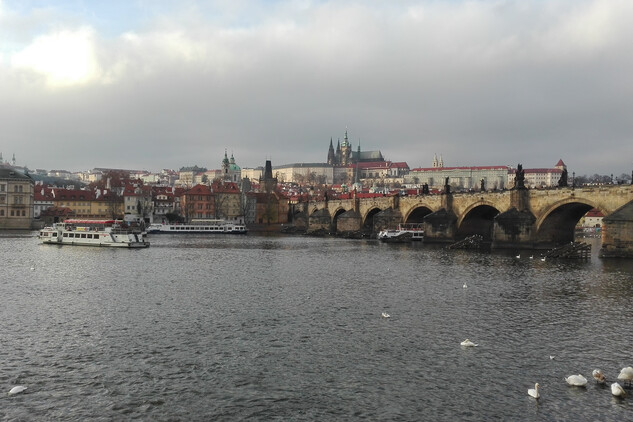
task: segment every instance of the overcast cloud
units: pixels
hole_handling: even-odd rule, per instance
[[[411,168],[430,166],[435,152],[442,155],[446,166],[501,165],[551,167],[561,158],[576,174],[630,173],[633,168],[633,4],[630,0],[384,1],[296,1],[116,2],[50,1],[45,9],[39,1],[0,1],[0,150],[5,160],[15,154],[18,164],[31,168],[83,170],[99,167],[156,170],[192,165],[218,169],[226,149],[241,167],[257,167],[269,159],[276,165],[298,162],[325,162],[330,138],[342,140],[346,127],[354,149],[381,150],[387,160],[407,162]]]

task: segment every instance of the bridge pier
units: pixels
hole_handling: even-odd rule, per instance
[[[397,226],[403,222],[403,217],[399,209],[388,208],[376,214],[373,218],[373,232],[377,233],[384,229],[391,229]]]
[[[602,233],[602,246],[598,256],[605,258],[633,258],[633,202],[629,202],[608,216],[603,218]]]
[[[457,228],[457,218],[453,211],[443,208],[424,217],[424,243],[451,243],[455,241],[455,236]]]
[[[533,234],[535,230],[535,225],[536,219],[529,210],[519,211],[515,207],[494,217],[493,225],[492,242],[491,248],[495,249],[522,248],[531,248],[534,246],[533,241]]]
[[[335,228],[337,233],[353,232],[357,232],[361,231],[362,227],[362,217],[357,210],[351,210],[345,212],[336,218],[336,226]]]
[[[323,208],[314,212],[309,216],[308,229],[308,233],[323,232],[330,233],[332,230],[332,221],[331,217],[327,208]]]

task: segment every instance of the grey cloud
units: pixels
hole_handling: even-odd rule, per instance
[[[323,4],[264,18],[254,26],[225,28],[196,18],[181,26],[179,21],[167,21],[147,30],[115,39],[96,38],[96,50],[101,67],[101,82],[52,90],[34,82],[38,77],[4,67],[0,69],[0,117],[4,130],[1,150],[6,157],[13,152],[31,167],[82,169],[101,166],[156,169],[195,164],[216,168],[227,149],[242,167],[255,167],[269,157],[276,163],[325,161],[330,137],[342,137],[346,126],[355,147],[359,140],[363,149],[380,149],[388,159],[408,162],[411,167],[430,165],[434,153],[442,154],[446,165],[524,164],[529,167],[550,166],[561,158],[578,173],[628,173],[633,166],[630,143],[633,98],[628,80],[631,73],[631,31],[628,27],[633,11],[625,2],[563,1],[559,2],[467,2],[411,4],[409,10],[382,10],[341,2]],[[586,22],[592,23],[586,34],[582,29]]]

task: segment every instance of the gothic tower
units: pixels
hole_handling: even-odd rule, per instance
[[[332,139],[331,137],[328,153],[327,163],[331,165],[332,165],[336,164],[335,160],[336,160],[335,154],[332,141]]]

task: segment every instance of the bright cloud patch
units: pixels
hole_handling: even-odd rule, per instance
[[[65,86],[85,83],[97,78],[99,67],[95,56],[94,45],[94,31],[89,28],[82,28],[76,31],[65,30],[37,37],[32,44],[13,56],[11,62],[14,67],[31,70],[45,76],[48,86]]]

